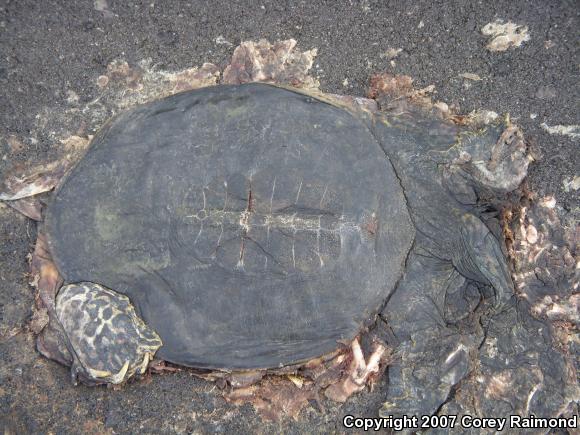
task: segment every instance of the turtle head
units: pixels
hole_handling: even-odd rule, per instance
[[[79,379],[84,383],[90,385],[107,383],[116,384],[122,383],[135,374],[143,374],[154,354],[162,345],[161,339],[137,314],[128,297],[98,284],[87,282],[81,282],[67,285],[61,288],[56,296],[55,313],[66,342],[71,364],[71,375],[74,383]]]
[[[518,187],[527,174],[528,165],[533,160],[523,136],[521,129],[511,123],[507,115],[502,121],[491,124],[481,128],[469,130],[460,134],[455,149],[454,157],[450,162],[449,168],[454,172],[459,173],[477,187],[503,192],[509,192]]]

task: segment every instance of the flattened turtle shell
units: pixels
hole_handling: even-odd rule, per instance
[[[377,312],[400,278],[414,234],[401,187],[389,161],[365,123],[344,109],[300,93],[263,84],[219,86],[183,93],[137,108],[119,116],[99,133],[86,155],[60,187],[48,209],[46,225],[52,255],[67,283],[86,281],[97,283],[128,296],[143,320],[158,333],[164,343],[157,356],[175,363],[199,368],[230,369],[271,368],[300,362],[336,350],[338,341],[352,339]]]

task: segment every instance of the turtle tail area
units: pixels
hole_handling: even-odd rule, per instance
[[[462,219],[459,242],[453,254],[452,262],[455,268],[464,276],[491,286],[494,290],[496,309],[501,309],[513,299],[514,291],[512,282],[508,267],[499,242],[481,220],[470,214],[465,214]]]

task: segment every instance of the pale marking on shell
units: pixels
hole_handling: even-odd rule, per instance
[[[251,173],[249,179],[250,190],[248,194],[247,207],[242,211],[227,211],[228,195],[228,184],[224,181],[224,204],[220,209],[207,209],[207,202],[206,189],[210,188],[206,185],[201,188],[203,208],[195,213],[185,216],[198,223],[200,227],[193,243],[194,247],[205,230],[204,222],[217,222],[221,230],[210,258],[215,259],[221,242],[225,227],[239,226],[241,242],[237,261],[234,267],[235,270],[244,271],[245,243],[248,235],[253,229],[260,228],[266,229],[266,253],[270,248],[271,228],[290,230],[292,239],[291,254],[291,262],[293,269],[297,266],[296,249],[296,235],[298,231],[312,232],[316,234],[316,245],[312,252],[319,258],[318,265],[322,268],[325,264],[321,249],[321,235],[326,234],[339,235],[342,250],[342,238],[348,234],[361,233],[361,225],[351,219],[347,219],[344,214],[330,222],[330,226],[322,226],[322,219],[324,213],[299,216],[297,212],[290,214],[282,212],[278,213],[273,212],[277,178],[273,179],[269,205],[269,213],[255,212],[251,186],[254,173]],[[304,180],[301,180],[298,184],[294,205],[298,203],[302,191]],[[319,204],[322,211],[329,186],[326,182]],[[264,252],[264,270],[268,269],[268,255]]]

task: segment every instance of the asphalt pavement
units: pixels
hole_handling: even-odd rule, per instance
[[[235,46],[246,40],[295,38],[300,50],[318,49],[312,72],[325,92],[365,96],[371,74],[383,71],[412,76],[417,87],[435,86],[437,99],[459,108],[461,114],[482,108],[509,115],[522,128],[537,157],[529,172],[528,185],[540,197],[554,195],[561,214],[578,215],[580,115],[579,58],[580,4],[575,1],[339,1],[154,1],[66,1],[0,0],[0,178],[18,166],[44,161],[54,155],[59,134],[72,133],[71,124],[83,135],[93,134],[94,125],[83,125],[82,118],[66,119],[67,109],[85,107],[99,96],[98,78],[112,61],[122,60],[133,66],[145,61],[160,71],[176,71],[210,62],[222,67],[227,64]],[[299,421],[263,422],[248,405],[240,408],[225,403],[212,385],[185,372],[155,376],[120,389],[72,387],[67,369],[39,356],[26,326],[32,313],[33,293],[28,284],[27,256],[35,239],[36,226],[9,208],[0,205],[0,422],[11,433],[225,432],[315,432],[342,431],[341,416],[347,414],[374,416],[384,400],[386,385],[379,383],[373,392],[362,394],[342,406],[324,402],[324,409],[315,403],[302,413]],[[517,24],[528,37],[519,46],[492,52],[486,47],[492,38],[481,33],[484,26],[497,20]]]

